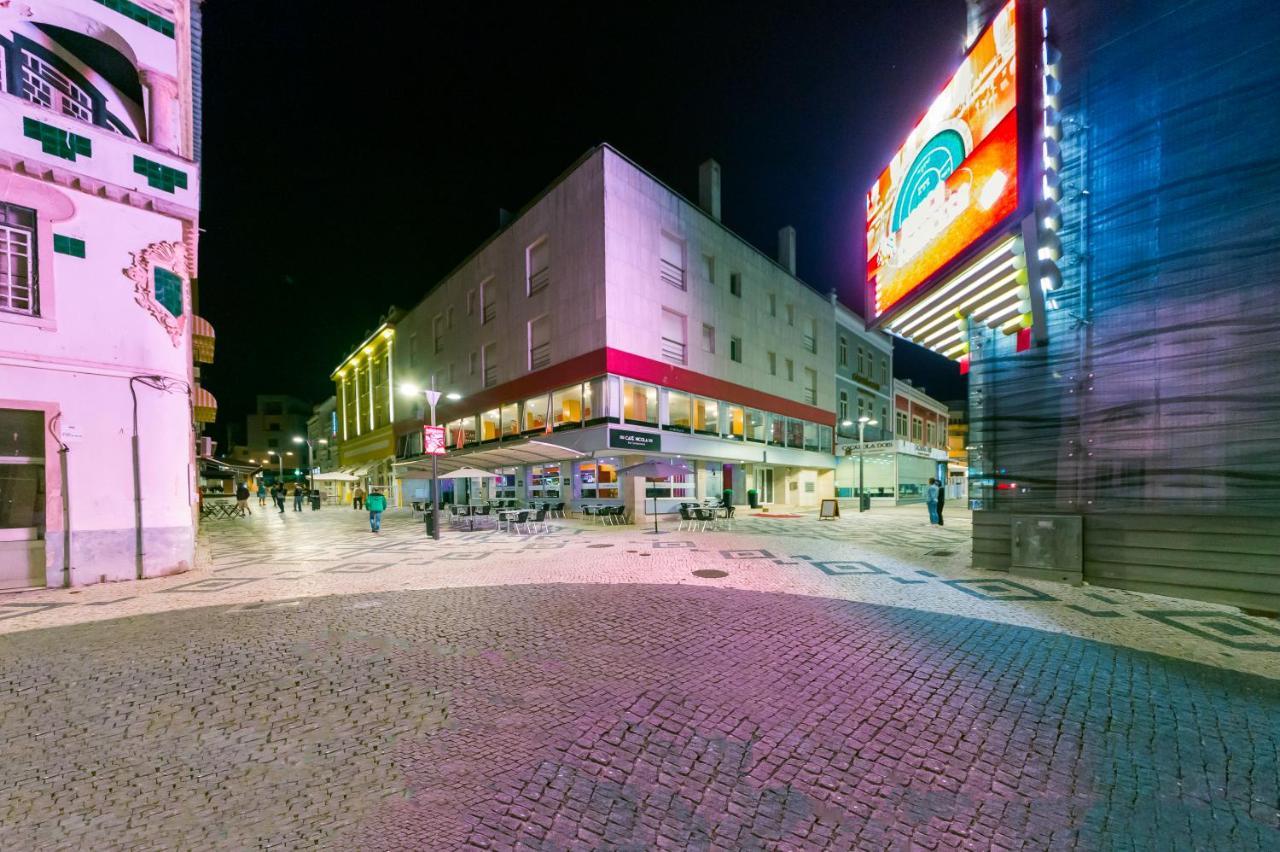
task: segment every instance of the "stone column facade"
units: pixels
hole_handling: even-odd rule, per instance
[[[148,131],[150,144],[159,149],[180,156],[180,134],[181,130],[178,98],[179,88],[176,79],[166,74],[150,69],[142,69],[139,77],[149,93],[148,116]]]

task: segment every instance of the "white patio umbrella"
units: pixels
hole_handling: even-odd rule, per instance
[[[654,459],[619,469],[618,473],[641,477],[648,481],[661,481],[674,476],[685,475],[692,473],[692,469],[686,464],[682,462],[673,462],[660,459]],[[655,493],[654,498],[654,529],[648,534],[659,534],[658,524],[657,497]]]

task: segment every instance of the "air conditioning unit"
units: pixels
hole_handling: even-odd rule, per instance
[[[216,446],[216,442],[212,438],[205,436],[198,437],[197,450],[198,457],[212,457]]]
[[[1079,585],[1082,581],[1082,517],[1073,515],[1016,515],[1011,518],[1011,560],[1010,575]]]

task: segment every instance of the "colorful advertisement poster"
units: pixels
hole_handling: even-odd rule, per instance
[[[445,430],[445,426],[434,426],[426,425],[423,428],[424,440],[424,454],[435,455],[445,455],[447,452],[447,446]]]
[[[1009,1],[979,38],[964,61],[867,194],[867,279],[875,294],[875,317],[880,317],[911,295],[920,285],[1007,218],[1018,206],[1018,159],[1015,0]]]

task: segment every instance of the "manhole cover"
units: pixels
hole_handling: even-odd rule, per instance
[[[615,545],[610,544],[591,544],[587,546],[590,548],[607,548]]]
[[[722,578],[728,576],[728,572],[716,569],[700,569],[692,572],[693,575],[698,577],[711,579],[716,578]]]
[[[955,555],[955,551],[947,550],[934,550],[928,552],[927,555],[942,556],[951,556]]]

